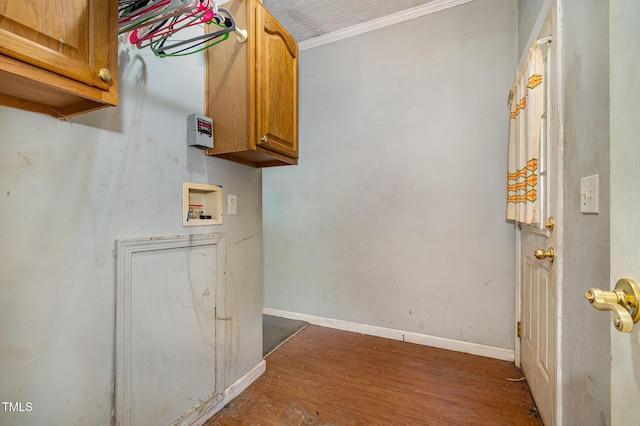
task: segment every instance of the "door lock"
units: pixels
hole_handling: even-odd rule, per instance
[[[555,256],[555,252],[552,246],[547,251],[540,249],[539,249],[534,252],[534,256],[538,259],[542,259],[549,258],[553,263]]]
[[[640,288],[633,279],[624,278],[617,281],[614,291],[607,291],[596,288],[591,288],[585,295],[593,307],[599,310],[605,311],[609,310],[615,313],[614,325],[618,331],[630,333],[633,329],[633,323],[640,321],[640,312],[639,308],[640,300]]]

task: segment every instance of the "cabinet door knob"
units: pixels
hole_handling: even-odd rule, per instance
[[[100,79],[106,83],[110,83],[112,80],[112,76],[110,70],[106,68],[101,68],[99,71],[98,75]]]

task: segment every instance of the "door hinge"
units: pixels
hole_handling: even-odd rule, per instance
[[[517,323],[517,337],[520,338],[522,334],[522,324],[519,320]]]

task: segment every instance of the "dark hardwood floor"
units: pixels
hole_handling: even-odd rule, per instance
[[[268,356],[266,372],[245,391],[207,422],[204,426],[231,425],[511,425],[542,425],[525,381],[509,381],[522,376],[513,363],[413,344],[310,325]]]

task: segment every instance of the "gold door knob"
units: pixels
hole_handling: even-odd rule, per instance
[[[549,258],[552,263],[555,257],[555,252],[552,246],[547,251],[540,249],[539,249],[534,252],[534,256],[538,259],[542,259]]]
[[[99,71],[98,75],[100,79],[106,83],[110,83],[112,80],[112,75],[109,69],[105,68],[101,68]]]
[[[631,279],[624,278],[617,281],[614,291],[607,291],[596,288],[591,288],[585,295],[593,307],[602,311],[611,311],[615,313],[614,325],[618,331],[625,332],[631,332],[633,329],[633,323],[640,321],[640,289],[635,281]]]
[[[555,221],[554,217],[549,217],[545,224],[545,228],[550,231],[553,231],[555,227]]]

